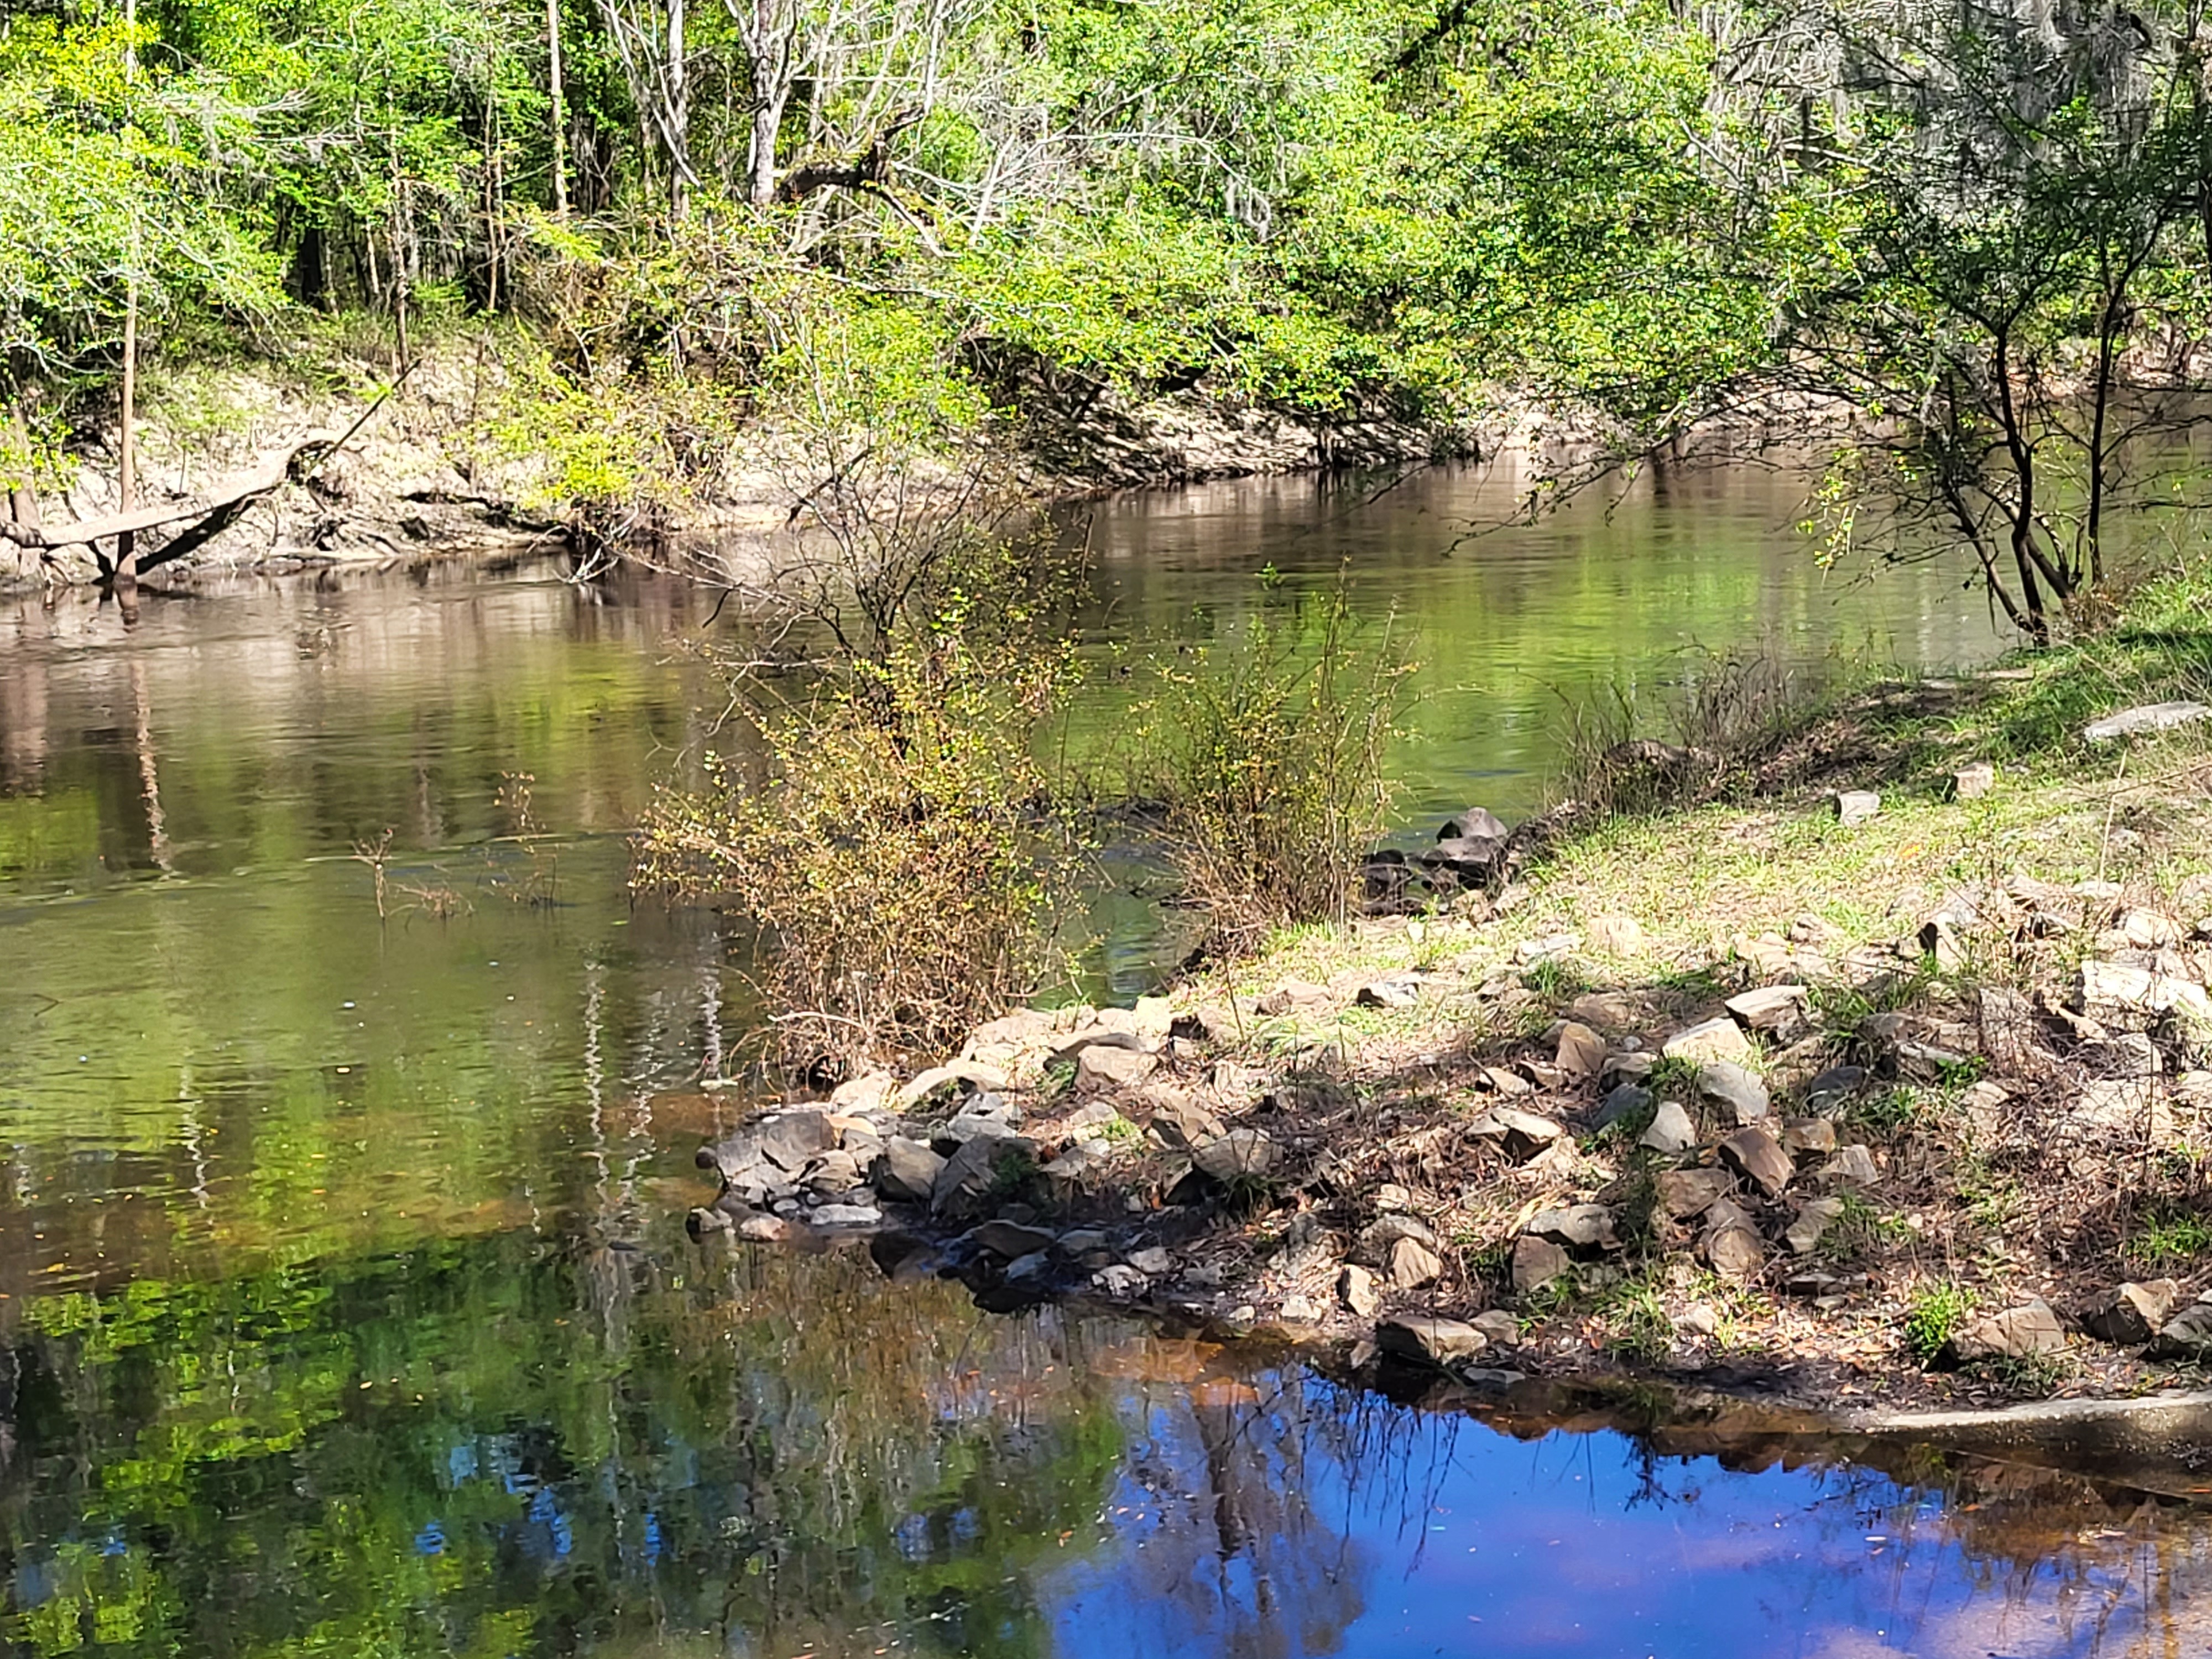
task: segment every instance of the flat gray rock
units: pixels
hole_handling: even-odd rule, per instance
[[[1773,1034],[1784,1041],[1803,1025],[1810,991],[1802,984],[1783,984],[1755,988],[1729,999],[1724,1005],[1730,1014],[1747,1030]]]
[[[1667,1156],[1686,1152],[1696,1144],[1696,1130],[1683,1106],[1670,1101],[1659,1103],[1649,1125],[1638,1138],[1638,1146]]]
[[[2089,723],[2081,730],[2084,739],[2093,743],[2108,742],[2147,732],[2171,730],[2212,718],[2212,706],[2192,701],[2175,701],[2134,707]]]
[[[1739,1127],[1764,1121],[1771,1115],[1771,1096],[1764,1081],[1744,1067],[1729,1060],[1712,1060],[1701,1066],[1696,1077],[1698,1096],[1724,1108],[1733,1123]]]
[[[1412,1238],[1433,1251],[1441,1249],[1436,1233],[1424,1222],[1411,1214],[1393,1212],[1380,1217],[1360,1231],[1353,1247],[1356,1259],[1370,1266],[1382,1267],[1387,1261],[1391,1248],[1401,1239]]]
[[[872,1171],[873,1182],[881,1196],[897,1201],[927,1204],[946,1160],[925,1143],[903,1137],[887,1139]]]
[[[1747,1037],[1732,1018],[1722,1017],[1700,1023],[1675,1034],[1666,1042],[1662,1051],[1666,1057],[1705,1065],[1717,1061],[1736,1061],[1748,1057],[1753,1051]]]
[[[1871,1186],[1880,1179],[1879,1171],[1868,1148],[1860,1143],[1842,1147],[1820,1168],[1818,1177],[1823,1183],[1833,1185]]]
[[[2033,1298],[2024,1304],[1977,1322],[1958,1333],[1948,1346],[1953,1356],[1961,1362],[1997,1358],[2025,1358],[2062,1353],[2067,1346],[2064,1328],[2056,1313],[2041,1298]]]
[[[1242,1177],[1262,1177],[1274,1167],[1278,1151],[1275,1141],[1256,1128],[1235,1129],[1200,1146],[1191,1153],[1194,1167],[1212,1179],[1226,1183]]]
[[[1613,1212],[1607,1206],[1594,1203],[1583,1203],[1542,1210],[1531,1218],[1524,1230],[1528,1235],[1547,1240],[1572,1251],[1590,1251],[1613,1249],[1618,1244]]]
[[[1841,791],[1831,798],[1831,805],[1839,823],[1845,828],[1856,827],[1870,821],[1881,813],[1881,799],[1879,793],[1872,791]]]

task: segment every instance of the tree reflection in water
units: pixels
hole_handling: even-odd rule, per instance
[[[865,1255],[623,1245],[582,1223],[569,1240],[493,1234],[395,1255],[44,1298],[23,1306],[0,1362],[0,1538],[10,1566],[1,1635],[21,1654],[294,1654],[1204,1655],[1240,1659],[1422,1651],[2152,1654],[2212,1637],[2212,1552],[2195,1510],[2075,1476],[1804,1435],[1755,1416],[1658,1421],[1647,1408],[1555,1393],[1492,1399],[1443,1390],[1425,1409],[1337,1383],[1289,1359],[1049,1310],[1012,1319],[982,1315],[950,1283],[885,1281]]]

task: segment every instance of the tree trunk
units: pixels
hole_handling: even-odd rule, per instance
[[[127,272],[118,458],[118,514],[127,515],[136,507],[135,408],[137,386],[138,300],[137,264],[139,250],[137,209],[134,199],[131,210],[130,257],[132,268]],[[118,586],[134,585],[137,573],[136,534],[127,531],[118,536],[113,577]],[[135,85],[136,63],[135,38],[137,0],[125,0],[125,88]]]
[[[739,9],[739,0],[731,0],[730,9],[739,27],[750,63],[752,106],[748,145],[747,198],[757,207],[767,207],[776,198],[776,153],[782,120],[793,87],[793,70],[797,19],[780,15],[779,0],[750,0],[750,11]]]
[[[9,516],[13,523],[35,532],[41,528],[40,511],[32,472],[32,451],[27,430],[18,409],[9,407],[6,434],[10,455],[21,458],[21,475],[10,477],[9,491]]]
[[[556,216],[566,219],[569,210],[566,175],[565,133],[566,116],[560,22],[560,0],[545,0],[549,47],[549,86],[554,203]]]

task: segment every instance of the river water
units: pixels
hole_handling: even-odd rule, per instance
[[[629,902],[623,830],[714,732],[714,683],[684,647],[714,598],[651,579],[579,590],[549,570],[453,568],[231,585],[146,603],[134,628],[81,595],[0,605],[0,1645],[34,1655],[1168,1655],[2100,1653],[2202,1651],[2212,1599],[2191,1610],[2212,1538],[2189,1504],[1956,1457],[1633,1424],[1575,1401],[1409,1403],[1349,1389],[1292,1359],[1069,1312],[985,1316],[950,1284],[887,1282],[863,1255],[700,1249],[680,1224],[703,1190],[689,1154],[739,1109],[697,1080],[720,1072],[747,1006],[720,917]],[[1284,481],[1111,501],[1097,512],[1095,642],[1211,641],[1350,569],[1364,611],[1399,607],[1423,661],[1400,769],[1411,821],[1476,798],[1514,813],[1538,799],[1563,696],[1621,684],[1656,697],[1699,670],[1694,648],[1760,644],[1801,665],[1841,650],[1917,667],[1985,656],[1998,641],[1938,566],[1853,587],[1823,579],[1788,529],[1792,489],[1760,473],[1694,477],[1519,532],[1464,539],[1495,491],[1437,473],[1369,501],[1342,488]],[[1101,981],[1133,990],[1147,960],[1139,928],[1101,949]],[[1115,696],[1104,676],[1078,724],[1109,731]]]

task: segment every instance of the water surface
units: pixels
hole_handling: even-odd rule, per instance
[[[727,736],[710,678],[687,652],[714,598],[650,579],[577,589],[544,569],[492,575],[453,567],[407,575],[339,574],[146,602],[135,629],[80,596],[0,607],[0,1644],[36,1655],[1130,1655],[2157,1653],[2202,1648],[2205,1527],[2185,1505],[1993,1465],[1664,1431],[1566,1404],[1432,1411],[1349,1388],[1288,1358],[1066,1311],[987,1316],[951,1284],[888,1281],[860,1251],[814,1256],[692,1246],[679,1218],[704,1193],[690,1152],[741,1110],[718,1076],[749,1015],[726,919],[629,902],[623,836],[655,789]],[[1522,534],[1462,543],[1471,482],[1435,474],[1362,507],[1336,488],[1277,482],[1108,502],[1099,510],[1094,637],[1215,641],[1351,568],[1364,610],[1394,603],[1419,627],[1420,695],[1398,764],[1421,817],[1474,794],[1510,811],[1535,799],[1563,689],[1679,684],[1707,647],[1763,638],[1803,663],[1841,647],[1914,666],[1985,654],[1993,636],[1932,569],[1844,589],[1813,568],[1771,477],[1716,477]],[[1079,714],[1110,735],[1111,684]]]

